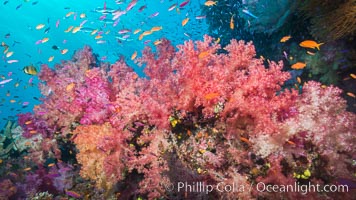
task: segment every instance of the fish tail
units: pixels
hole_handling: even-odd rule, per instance
[[[325,43],[320,43],[315,47],[319,50],[320,50],[320,46],[324,44]]]

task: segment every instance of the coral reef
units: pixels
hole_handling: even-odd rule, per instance
[[[325,87],[319,83],[311,81],[305,83],[301,90],[283,89],[283,85],[290,77],[290,73],[282,71],[282,62],[270,62],[266,68],[262,59],[255,58],[256,54],[253,43],[233,40],[223,49],[211,37],[205,35],[203,41],[187,41],[176,49],[164,38],[155,51],[147,47],[135,61],[145,68],[146,77],[140,77],[121,59],[111,66],[97,62],[89,46],[77,52],[73,60],[64,62],[54,69],[44,66],[40,74],[43,103],[35,108],[34,113],[18,118],[25,132],[36,130],[33,135],[23,134],[31,139],[40,137],[40,149],[32,147],[28,151],[33,160],[30,164],[38,165],[35,176],[40,177],[39,188],[46,192],[42,183],[48,183],[48,188],[53,190],[66,189],[66,194],[73,197],[130,198],[143,198],[192,199],[201,198],[250,199],[255,198],[324,199],[333,195],[326,193],[274,193],[262,192],[250,186],[259,182],[272,185],[302,184],[334,184],[341,178],[356,182],[354,153],[356,115],[346,111],[346,103],[340,96],[341,90],[333,86]],[[251,188],[235,193],[214,191],[208,192],[183,192],[177,189],[177,182],[192,183],[201,182],[216,188],[238,183],[240,187]],[[72,160],[63,161],[63,154],[76,158],[80,168],[81,181],[97,188],[92,195],[84,185],[75,180],[68,171],[77,169],[69,164]],[[46,169],[49,161],[69,163],[54,165],[59,169]],[[346,197],[353,194],[351,192],[338,194]],[[57,173],[61,178],[52,177],[48,174]],[[86,191],[80,195],[74,191]],[[176,188],[166,188],[172,185]]]

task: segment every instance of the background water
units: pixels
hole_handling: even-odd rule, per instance
[[[8,118],[13,118],[17,114],[32,111],[34,105],[40,102],[33,98],[40,98],[40,93],[37,87],[38,81],[37,77],[25,74],[22,69],[32,63],[39,71],[42,64],[47,64],[52,67],[63,60],[69,60],[74,52],[86,45],[90,45],[103,61],[113,63],[123,55],[130,66],[142,75],[142,69],[132,62],[130,57],[136,50],[139,56],[145,45],[152,46],[154,41],[163,37],[169,39],[175,45],[179,44],[188,39],[199,40],[208,31],[205,19],[196,19],[195,17],[201,15],[201,6],[206,1],[198,0],[191,1],[186,7],[179,8],[179,4],[184,1],[154,0],[141,0],[126,14],[122,16],[116,26],[111,23],[106,23],[99,19],[103,14],[95,11],[96,8],[103,8],[106,2],[107,9],[118,9],[125,10],[130,1],[77,0],[59,0],[35,1],[11,0],[1,2],[0,9],[1,13],[0,34],[1,41],[9,45],[9,50],[15,53],[9,58],[2,54],[0,64],[0,81],[6,79],[13,79],[12,81],[0,86],[0,127],[3,127]],[[70,26],[79,26],[84,20],[88,20],[82,27],[96,29],[104,32],[102,40],[106,42],[98,44],[94,35],[80,31],[75,34],[71,31],[67,33],[63,32]],[[135,29],[149,30],[155,26],[163,26],[162,30],[146,36],[142,40],[138,40],[140,33],[133,35]],[[130,37],[125,41],[118,42],[116,36],[123,37],[117,32],[123,29],[131,29]],[[63,56],[60,51],[52,49],[53,45],[70,50]],[[48,42],[36,45],[35,42],[46,37],[50,38]],[[169,7],[177,3],[179,9],[168,11]],[[190,18],[188,23],[183,27],[181,21],[188,17]],[[36,30],[37,24],[45,24],[44,28]],[[19,62],[10,64],[6,61],[15,59]],[[112,15],[108,14],[105,20],[111,21]],[[48,62],[49,56],[54,56],[54,61]],[[79,16],[83,13],[87,16],[82,20]],[[139,8],[144,5],[148,6],[140,12]],[[23,106],[23,102],[30,102],[29,106]],[[75,12],[70,17],[65,16],[70,12]],[[149,17],[158,11],[158,16]],[[59,19],[59,25],[56,29],[56,24]],[[45,33],[46,28],[50,29]],[[105,34],[108,30],[111,33]]]

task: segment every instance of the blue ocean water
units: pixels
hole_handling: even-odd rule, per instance
[[[91,46],[102,61],[113,63],[123,55],[130,66],[134,67],[135,71],[142,75],[142,69],[132,62],[130,57],[136,50],[139,56],[145,46],[154,46],[153,42],[161,38],[167,38],[175,45],[179,44],[188,39],[197,40],[207,33],[208,28],[204,19],[195,19],[201,15],[201,7],[205,1],[201,0],[190,1],[189,5],[179,8],[181,2],[169,0],[139,0],[135,6],[125,14],[119,17],[119,21],[115,22],[111,13],[105,14],[98,11],[106,6],[106,11],[115,10],[125,10],[131,1],[125,0],[108,1],[100,0],[52,0],[48,1],[22,0],[6,0],[1,2],[0,7],[1,13],[0,36],[4,53],[1,57],[0,74],[1,80],[13,79],[8,83],[0,85],[0,127],[3,127],[7,120],[13,118],[19,113],[30,112],[36,104],[39,104],[40,93],[37,86],[38,82],[37,76],[28,75],[22,71],[25,66],[34,65],[39,72],[42,64],[47,64],[52,67],[64,60],[70,59],[75,51],[87,45]],[[141,40],[137,39],[141,33],[156,26],[162,26],[162,30],[152,33]],[[65,32],[70,26],[77,27],[84,23],[80,31],[73,34],[73,30]],[[95,35],[90,34],[92,30],[102,31],[102,39],[95,39]],[[128,38],[121,38],[125,35],[117,33],[124,29],[129,29]],[[7,52],[14,52],[10,57],[6,57],[5,47],[8,46]],[[189,23],[182,27],[182,20],[189,18]],[[48,42],[36,44],[40,39],[48,38]],[[132,34],[137,28],[143,30],[138,34]],[[43,28],[38,31],[35,27],[43,23]],[[168,10],[173,4],[177,4],[176,9]],[[67,53],[61,54],[62,49],[68,49]],[[51,56],[55,57],[52,62],[47,61]],[[53,49],[54,45],[60,49]],[[15,60],[19,62],[7,63]]]

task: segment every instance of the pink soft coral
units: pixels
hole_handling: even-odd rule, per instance
[[[329,165],[328,167],[333,174],[333,176],[340,177],[348,177],[352,172],[348,169],[347,164],[354,156],[356,152],[354,146],[356,139],[356,115],[346,111],[346,101],[340,97],[341,90],[333,86],[323,87],[318,82],[310,81],[303,86],[303,93],[298,99],[296,106],[298,114],[293,118],[291,118],[283,125],[288,135],[295,135],[295,139],[301,140],[305,142],[309,141],[318,148],[317,150],[322,155],[328,157],[329,161]],[[345,155],[350,160],[345,162],[340,162],[340,158],[345,161]]]

